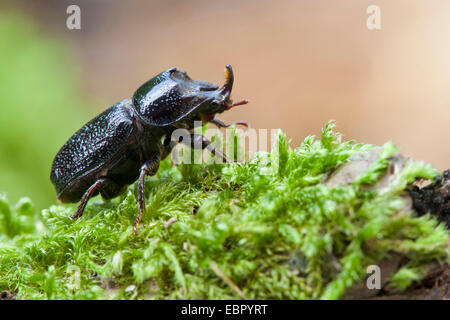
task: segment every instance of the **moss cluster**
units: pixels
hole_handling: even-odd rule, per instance
[[[320,138],[307,137],[299,148],[292,150],[284,135],[280,132],[273,153],[259,153],[246,163],[171,166],[169,159],[163,162],[157,175],[146,182],[148,206],[138,236],[133,235],[132,224],[138,210],[136,199],[137,189],[134,185],[122,196],[110,202],[93,199],[81,218],[74,222],[68,217],[76,206],[53,206],[36,215],[29,200],[23,199],[14,207],[9,206],[5,198],[0,198],[0,290],[14,291],[20,299],[88,299],[104,298],[131,299],[143,298],[168,299],[333,299],[341,297],[346,290],[364,277],[367,265],[376,263],[394,252],[404,255],[410,261],[392,276],[391,284],[402,290],[419,278],[429,262],[449,262],[448,231],[429,215],[418,217],[406,211],[402,195],[407,185],[418,178],[433,178],[438,172],[423,162],[410,162],[382,193],[366,186],[376,183],[387,169],[389,159],[397,149],[388,142],[373,165],[350,184],[331,187],[323,183],[325,176],[346,162],[354,152],[372,149],[371,145],[342,142],[340,136],[332,131],[332,125],[326,124]]]

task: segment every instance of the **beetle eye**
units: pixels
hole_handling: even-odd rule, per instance
[[[215,101],[213,101],[212,103],[211,101],[210,107],[210,111],[216,113],[219,108],[219,103]]]

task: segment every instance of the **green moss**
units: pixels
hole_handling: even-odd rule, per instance
[[[435,169],[421,162],[410,162],[382,193],[367,187],[380,179],[396,149],[391,143],[385,145],[374,164],[350,184],[330,187],[321,182],[329,173],[343,164],[357,151],[368,150],[374,146],[341,141],[341,137],[333,132],[331,123],[323,128],[321,138],[307,137],[299,148],[291,150],[285,136],[280,132],[273,153],[259,153],[246,163],[171,166],[169,160],[164,161],[157,175],[146,182],[148,206],[138,236],[133,235],[132,224],[138,210],[136,199],[136,185],[131,186],[124,195],[110,202],[94,199],[88,204],[84,216],[75,222],[68,218],[76,206],[53,206],[36,216],[29,200],[23,200],[15,207],[11,207],[3,196],[0,200],[0,289],[16,292],[19,299],[88,299],[103,298],[128,299],[143,298],[166,299],[239,299],[242,294],[249,299],[337,299],[355,283],[363,279],[367,265],[376,263],[395,251],[407,257],[409,262],[393,276],[392,285],[404,290],[413,280],[420,279],[423,267],[433,261],[449,262],[448,231],[429,215],[418,218],[411,212],[406,212],[402,195],[407,184],[420,177],[431,178],[438,174]],[[174,217],[178,220],[166,228],[165,222]],[[241,293],[230,285],[230,281],[240,289]]]

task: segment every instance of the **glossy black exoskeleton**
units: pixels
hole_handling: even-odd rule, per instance
[[[247,103],[243,101],[233,104],[230,98],[234,78],[231,66],[227,65],[225,75],[225,85],[221,88],[209,82],[192,80],[185,72],[172,68],[164,71],[142,85],[134,94],[131,99],[124,100],[114,105],[86,124],[67,141],[60,150],[53,161],[50,178],[55,187],[58,199],[62,202],[81,202],[72,218],[77,218],[81,216],[90,197],[100,194],[105,199],[111,199],[123,193],[128,185],[138,180],[138,191],[139,213],[134,224],[135,233],[145,210],[144,187],[145,177],[156,174],[160,161],[168,155],[177,142],[186,143],[185,141],[173,141],[171,137],[174,130],[181,128],[188,129],[191,137],[190,145],[195,140],[202,149],[207,148],[210,152],[226,161],[225,155],[215,149],[208,139],[193,133],[194,121],[211,122],[220,127],[228,127],[215,117],[215,113],[221,113],[235,106]]]

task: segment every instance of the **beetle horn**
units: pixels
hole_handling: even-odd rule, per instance
[[[229,101],[231,104],[231,100],[228,100],[229,98],[232,90],[234,80],[234,76],[232,68],[230,65],[226,65],[225,68],[225,83],[223,87],[219,89],[219,93],[223,95],[225,99]],[[226,110],[228,110],[236,106],[247,104],[249,102],[246,100],[242,100],[242,101],[226,106]]]
[[[230,65],[226,65],[225,68],[225,74],[224,72],[225,78],[225,83],[223,87],[219,89],[219,92],[223,95],[227,97],[231,94],[232,86],[233,88],[234,76],[233,71],[231,66]]]

